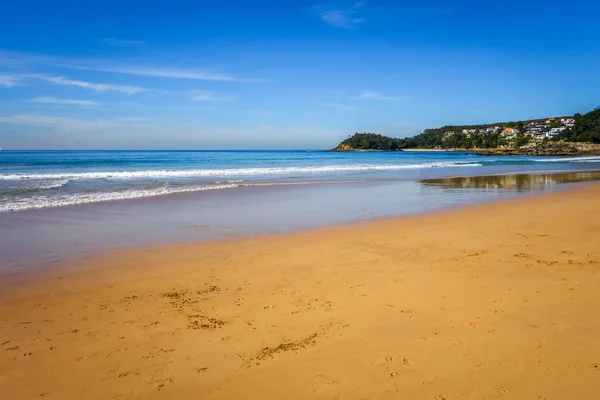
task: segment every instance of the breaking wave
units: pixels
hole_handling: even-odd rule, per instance
[[[600,156],[582,156],[580,157],[565,157],[549,159],[536,159],[532,161],[541,162],[600,162]]]
[[[57,189],[66,186],[70,181],[70,179],[54,179],[50,180],[43,180],[40,182],[32,182],[34,183],[24,185],[19,187],[19,191],[23,191],[30,192],[48,190],[53,189]]]
[[[479,167],[483,164],[470,162],[432,162],[428,163],[392,165],[383,164],[379,165],[374,164],[352,165],[340,165],[297,167],[248,168],[232,169],[209,169],[187,170],[156,170],[134,171],[104,172],[60,173],[40,174],[0,174],[0,180],[45,179],[75,179],[82,180],[107,179],[166,178],[207,177],[232,176],[247,176],[281,174],[341,172],[366,171],[404,170],[413,169],[455,167]]]
[[[105,202],[110,201],[131,199],[160,196],[177,193],[191,192],[235,188],[240,185],[231,184],[225,185],[197,185],[174,187],[165,187],[119,191],[68,194],[48,196],[44,195],[31,196],[27,198],[13,199],[7,202],[0,204],[0,212],[30,210],[35,209],[50,208],[81,204]]]

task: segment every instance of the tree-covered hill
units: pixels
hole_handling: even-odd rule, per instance
[[[420,148],[427,149],[475,149],[520,148],[528,145],[553,143],[558,141],[573,142],[584,142],[600,144],[600,107],[584,115],[575,114],[574,121],[568,117],[520,121],[514,121],[475,125],[448,125],[438,128],[426,129],[421,133],[412,137],[404,138],[394,138],[372,133],[357,133],[341,142],[333,151],[396,151],[404,149]],[[534,139],[531,128],[542,126],[546,129],[555,128],[563,132],[551,138],[545,136],[542,130]]]
[[[593,111],[582,115],[578,113],[574,115],[575,124],[572,128],[561,133],[558,138],[566,141],[600,143],[600,106]]]
[[[366,151],[399,151],[401,148],[403,143],[403,139],[398,139],[384,136],[379,134],[369,133],[355,133],[354,135],[349,137],[340,143],[333,151],[355,151],[359,150]]]
[[[444,127],[432,129],[425,129],[422,133],[415,136],[403,139],[401,148],[425,148],[423,149],[438,148],[452,149],[459,148],[465,149],[476,148],[493,148],[505,144],[499,133],[491,133],[470,135],[461,132],[464,129],[485,129],[478,126],[474,127],[470,126],[444,126]],[[455,132],[450,136],[445,136],[445,132]]]

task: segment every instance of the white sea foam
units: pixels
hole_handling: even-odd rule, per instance
[[[233,188],[239,187],[239,185],[231,184],[225,185],[196,185],[177,187],[169,187],[169,186],[157,188],[132,190],[104,192],[69,194],[49,196],[45,195],[32,196],[27,198],[16,199],[0,204],[0,212],[15,211],[59,207],[79,204],[96,203],[110,201],[131,199],[160,196],[169,194]]]
[[[29,191],[46,190],[55,189],[63,187],[67,185],[70,181],[70,179],[52,179],[50,180],[43,180],[40,182],[36,182],[21,187],[20,189]]]
[[[580,157],[566,157],[547,159],[536,159],[532,161],[543,162],[600,162],[600,156],[582,156]]]
[[[483,164],[468,162],[433,162],[429,163],[391,165],[383,164],[341,165],[293,167],[251,168],[229,169],[170,170],[121,171],[115,172],[93,172],[71,173],[25,174],[0,174],[0,180],[47,179],[72,179],[83,180],[106,179],[126,179],[153,178],[175,178],[198,177],[241,176],[269,175],[276,174],[311,173],[366,171],[403,170],[431,168],[458,167],[479,167]]]
[[[284,186],[293,186],[316,185],[344,184],[361,183],[369,182],[366,180],[316,180],[314,181],[308,181],[286,182],[264,182],[246,183],[242,183],[238,186],[243,187],[261,187]],[[381,182],[385,182],[385,180],[378,180]],[[374,180],[373,182],[379,182],[375,180]]]
[[[241,183],[245,181],[242,179],[235,179],[237,180],[232,180],[216,181],[212,183],[219,184],[228,184]]]

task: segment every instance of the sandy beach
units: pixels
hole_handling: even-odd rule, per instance
[[[600,184],[587,184],[568,191],[417,216],[395,218],[291,234],[110,252],[57,266],[31,277],[8,277],[0,285],[0,397],[7,399],[382,399],[596,399],[600,390],[600,295]]]

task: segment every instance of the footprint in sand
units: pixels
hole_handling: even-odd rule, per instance
[[[525,258],[529,259],[533,257],[532,255],[525,253],[518,253],[514,255],[514,257],[519,258]]]
[[[318,374],[320,375],[316,375],[315,378],[318,378],[324,381],[330,385],[335,385],[340,384],[340,380],[337,379],[330,375],[322,374]]]

